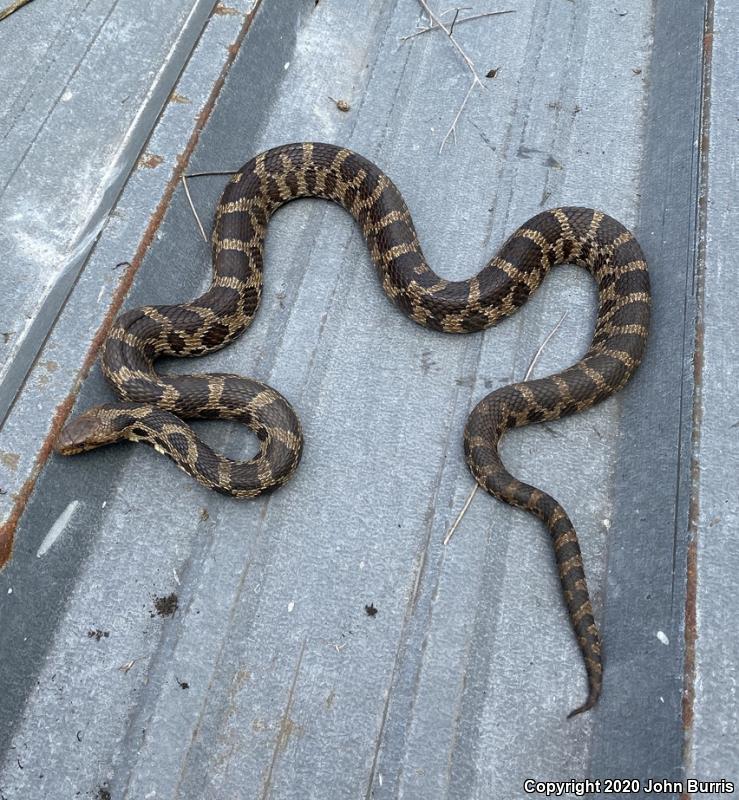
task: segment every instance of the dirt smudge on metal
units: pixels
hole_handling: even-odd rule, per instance
[[[223,16],[236,16],[242,13],[238,10],[220,3],[213,10],[214,15]]]
[[[18,453],[10,452],[0,451],[0,462],[5,466],[11,470],[15,471],[17,468],[20,460],[20,456]]]
[[[139,161],[138,166],[141,168],[154,169],[162,164],[164,160],[163,157],[157,154],[149,153],[145,153]]]
[[[168,595],[154,597],[154,607],[155,611],[150,615],[153,617],[157,615],[161,617],[170,617],[174,615],[178,608],[179,602],[177,594],[174,592]]]

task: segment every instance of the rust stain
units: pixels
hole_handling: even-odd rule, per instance
[[[710,85],[713,36],[713,4],[708,2],[704,29],[701,80],[700,156],[699,161],[697,247],[695,288],[697,317],[695,333],[693,368],[694,388],[691,445],[692,453],[690,475],[691,486],[688,523],[689,537],[686,562],[685,632],[684,641],[685,652],[682,707],[682,723],[685,734],[683,745],[683,764],[687,766],[691,760],[692,736],[694,721],[696,643],[698,633],[696,608],[698,577],[697,544],[699,533],[700,503],[699,496],[700,466],[697,456],[699,450],[702,419],[702,407],[701,403],[704,363],[704,288],[708,174],[707,161],[710,138]],[[690,800],[692,793],[682,792],[680,800]]]
[[[145,153],[139,161],[138,166],[142,168],[153,169],[161,165],[164,161],[163,157],[157,154]]]
[[[292,733],[303,733],[302,727],[295,724],[291,717],[291,714],[295,696],[297,683],[300,673],[307,642],[304,637],[295,668],[284,711],[281,717],[279,730],[273,751],[272,759],[261,788],[260,800],[267,800],[271,793],[273,773],[279,756],[286,748]]]
[[[290,717],[284,719],[280,729],[277,745],[278,748],[281,753],[285,751],[288,745],[290,737],[294,734],[301,735],[303,734],[304,730],[302,726],[296,724]]]
[[[127,295],[136,274],[162,222],[175,190],[198,142],[203,129],[211,115],[231,67],[255,16],[262,4],[259,0],[246,18],[233,44],[228,47],[228,55],[205,103],[196,118],[194,128],[185,148],[178,157],[171,176],[143,234],[136,251],[115,292],[112,296],[108,311],[92,341],[70,393],[56,408],[48,433],[40,448],[31,474],[14,497],[14,505],[4,524],[0,528],[0,571],[11,559],[15,530],[35,487],[39,475],[51,453],[55,442],[72,409],[81,385],[92,367],[103,342]]]
[[[252,676],[250,671],[245,668],[240,668],[236,673],[231,684],[236,692],[240,691],[246,683],[250,681]]]
[[[691,446],[694,454],[691,460],[690,475],[691,490],[688,515],[688,526],[689,538],[686,556],[686,592],[684,614],[685,629],[684,638],[685,653],[682,704],[682,725],[685,732],[683,763],[687,763],[691,743],[694,718],[695,682],[695,667],[697,628],[696,608],[698,575],[697,558],[697,540],[699,533],[700,501],[699,496],[700,466],[695,454],[699,445],[699,439],[702,416],[700,403],[703,363],[703,324],[698,322],[696,329],[694,357],[694,387],[693,429]],[[680,800],[689,800],[690,794],[683,793]]]
[[[685,743],[684,764],[689,756],[688,752],[694,719],[696,641],[697,637],[697,615],[696,608],[698,575],[697,558],[697,540],[699,533],[700,501],[698,495],[700,476],[700,465],[696,457],[702,420],[701,397],[702,377],[704,361],[704,332],[703,323],[699,320],[696,327],[694,354],[694,399],[692,445],[693,454],[690,471],[691,492],[688,515],[688,526],[689,538],[686,557],[686,593],[684,614],[685,632],[684,686],[682,700],[682,723],[685,734]],[[690,794],[684,793],[681,800],[689,800]]]

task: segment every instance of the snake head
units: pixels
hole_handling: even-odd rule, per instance
[[[74,417],[66,424],[60,433],[54,446],[57,453],[64,455],[71,455],[94,449],[101,446],[112,443],[124,438],[126,430],[132,421],[131,416],[125,412],[125,404],[114,404],[93,407]]]

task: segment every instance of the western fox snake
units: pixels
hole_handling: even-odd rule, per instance
[[[218,350],[242,334],[254,317],[261,296],[264,241],[269,217],[284,203],[305,195],[333,200],[348,210],[360,225],[386,294],[417,323],[440,331],[465,334],[492,326],[524,303],[554,264],[571,263],[586,267],[598,284],[598,316],[590,349],[576,364],[550,377],[501,387],[481,400],[470,415],[464,433],[464,454],[477,483],[493,496],[540,517],[550,531],[566,604],[585,662],[589,683],[588,699],[572,715],[593,707],[601,691],[602,667],[599,634],[592,613],[577,536],[565,511],[551,496],[510,476],[498,456],[497,443],[507,429],[545,420],[552,420],[586,409],[622,388],[640,363],[648,333],[650,293],[646,261],[633,235],[613,218],[589,208],[557,208],[540,213],[516,230],[478,275],[463,281],[447,281],[435,274],[424,260],[411,217],[399,190],[374,164],[345,148],[310,142],[280,146],[256,156],[231,178],[217,209],[213,241],[213,281],[207,293],[189,303],[166,306],[145,306],[120,315],[104,342],[101,361],[104,373],[124,402],[99,406],[76,417],[63,429],[56,448],[67,455],[121,439],[148,442],[207,487],[238,497],[256,497],[285,483],[299,464],[303,443],[300,422],[290,405],[274,388],[236,375],[157,375],[152,362],[161,355],[194,356]],[[260,438],[260,452],[251,461],[232,461],[218,454],[197,438],[182,418],[227,418],[245,422]]]

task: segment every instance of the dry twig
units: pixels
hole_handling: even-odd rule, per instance
[[[30,0],[14,0],[10,5],[0,11],[0,21],[8,17],[16,11],[25,5],[32,1]]]
[[[190,178],[197,177],[217,175],[235,175],[240,170],[236,169],[231,170],[209,171],[198,172],[192,173],[187,173],[184,177]]]
[[[444,137],[439,148],[439,153],[441,153],[450,136],[452,136],[456,144],[456,126],[471,94],[475,86],[475,81],[473,81],[470,86],[450,127]]]
[[[182,181],[186,196],[191,209],[196,221],[198,227],[202,235],[203,238],[207,243],[208,239],[204,229],[196,210],[190,194],[187,182],[187,177],[184,173],[182,176]]]
[[[534,355],[527,369],[523,379],[524,381],[528,380],[537,362],[546,346],[561,326],[568,314],[566,310],[541,344]]]
[[[463,506],[457,517],[445,536],[443,543],[446,546],[449,542],[457,528],[472,501],[479,486],[475,481],[474,486]]]
[[[239,170],[230,170],[228,171],[208,171],[183,174],[182,181],[186,196],[191,209],[196,221],[198,227],[204,240],[207,242],[208,238],[195,207],[188,187],[187,178],[216,175],[235,175]]]
[[[460,55],[471,72],[473,76],[473,84],[478,84],[485,89],[487,89],[477,72],[474,64],[470,58],[452,35],[450,31],[441,20],[430,8],[425,0],[418,0],[433,23],[444,31],[451,42]]]
[[[461,8],[451,9],[455,11],[455,16],[449,28],[442,21],[439,15],[432,11],[426,0],[418,0],[431,22],[430,26],[400,39],[404,41],[431,30],[439,29],[443,31],[462,58],[472,75],[472,81],[458,110],[451,125],[443,139],[438,152],[441,153],[447,141],[452,136],[456,143],[456,126],[474,88],[479,85],[484,91],[488,88],[482,81],[471,58],[467,54],[452,34],[455,23],[469,21],[489,16],[512,13],[512,10],[484,13],[460,19],[458,17]]]
[[[569,311],[565,311],[556,324],[544,339],[531,360],[524,376],[523,381],[527,381],[546,346],[561,326]],[[443,541],[444,546],[448,544],[470,505],[480,485],[475,482],[474,486],[467,498],[461,510],[446,534]]]
[[[487,12],[466,17],[457,18],[451,27],[464,23],[487,17],[515,13],[515,10],[505,10],[499,11]],[[429,26],[402,37],[399,39],[403,42],[431,31],[439,29],[439,26],[435,24]]]

